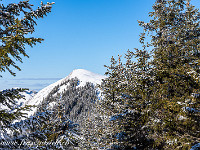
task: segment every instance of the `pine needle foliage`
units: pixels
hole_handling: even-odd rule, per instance
[[[200,142],[200,99],[199,93],[200,85],[199,79],[200,49],[200,26],[199,22],[200,16],[199,10],[190,4],[190,1],[180,0],[157,0],[153,6],[153,11],[149,13],[151,20],[147,23],[139,20],[139,25],[145,30],[140,36],[140,41],[143,50],[135,49],[135,52],[128,51],[125,58],[127,63],[123,64],[120,56],[117,61],[112,57],[110,66],[106,66],[108,69],[106,73],[109,77],[104,80],[101,86],[104,94],[104,98],[100,105],[102,109],[102,114],[111,119],[107,121],[107,127],[103,135],[103,142],[104,148],[119,149],[129,149],[133,148],[140,149],[189,149],[194,145]],[[151,42],[145,42],[146,37],[150,37]],[[134,57],[138,60],[135,61]]]
[[[21,98],[23,98],[20,94],[19,92],[22,92],[26,89],[12,89],[8,90],[0,91],[0,105],[1,108],[0,113],[0,129],[3,130],[7,128],[11,125],[12,121],[17,119],[21,119],[21,117],[26,117],[26,113],[23,113],[23,110],[29,110],[31,106],[19,107],[17,104],[17,100]]]
[[[15,3],[11,3],[6,6],[4,6],[2,2],[2,4],[0,4],[0,54],[0,72],[5,72],[6,70],[10,72],[10,74],[14,75],[15,77],[15,74],[11,69],[12,66],[18,70],[21,70],[19,66],[15,63],[18,61],[22,63],[22,56],[27,57],[29,57],[25,50],[25,46],[28,45],[32,47],[38,43],[40,43],[44,40],[41,38],[31,37],[27,37],[28,34],[32,34],[35,31],[36,19],[42,18],[48,14],[51,10],[54,3],[50,3],[44,4],[41,1],[41,7],[37,7],[39,8],[35,10],[32,9],[33,5],[29,3],[29,0],[25,0],[27,1],[21,1],[17,4]]]
[[[200,29],[199,18],[200,14],[197,9],[188,2],[190,1],[176,0],[157,0],[153,7],[154,11],[150,13],[151,19],[149,23],[139,22],[146,32],[150,33],[153,57],[153,61],[152,65],[155,70],[155,76],[154,85],[156,90],[154,94],[154,97],[151,102],[152,121],[158,120],[156,124],[152,122],[156,145],[161,145],[166,149],[188,149],[193,145],[199,142],[200,133],[199,135],[200,128],[199,123],[200,118],[199,101],[198,93],[200,88],[199,79],[199,57]]]
[[[3,1],[1,1],[0,8],[0,72],[8,71],[11,75],[15,76],[16,74],[12,71],[12,67],[18,70],[21,70],[19,66],[17,65],[17,61],[22,63],[22,57],[29,57],[25,50],[26,45],[33,47],[36,43],[40,43],[44,40],[42,38],[28,37],[28,35],[32,34],[35,30],[35,25],[37,25],[36,20],[45,16],[51,12],[52,6],[55,3],[51,3],[43,4],[41,1],[41,6],[37,9],[33,11],[33,5],[29,3],[29,0],[24,1],[20,1],[19,3],[11,3],[4,7]],[[0,91],[0,133],[1,131],[0,141],[9,140],[13,140],[22,137],[15,137],[23,132],[20,130],[21,126],[15,125],[14,126],[13,122],[19,120],[23,117],[26,117],[25,111],[29,111],[32,106],[26,106],[22,107],[16,102],[22,98],[21,93],[27,89],[9,89]]]
[[[103,91],[104,98],[100,104],[100,113],[110,119],[104,120],[105,129],[101,137],[103,139],[101,143],[103,148],[120,149],[131,149],[135,148],[140,149],[148,149],[152,144],[152,139],[149,139],[146,130],[148,130],[148,127],[144,127],[148,120],[148,105],[150,100],[150,96],[152,92],[152,70],[149,64],[150,62],[150,57],[149,52],[145,50],[144,46],[142,50],[136,49],[135,53],[128,51],[125,57],[126,61],[127,62],[123,63],[120,56],[117,61],[112,57],[110,66],[106,66],[108,69],[106,73],[109,75],[108,78],[104,79],[102,83],[101,87]],[[143,43],[143,33],[141,36],[141,43]],[[138,61],[134,63],[134,61],[137,57]]]

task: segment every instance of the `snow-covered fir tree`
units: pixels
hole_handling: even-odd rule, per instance
[[[200,35],[199,14],[198,10],[187,1],[181,0],[157,0],[153,6],[153,12],[150,12],[151,19],[149,23],[139,22],[140,26],[144,27],[144,33],[141,34],[140,41],[143,46],[142,50],[136,49],[135,53],[129,51],[126,58],[127,65],[122,64],[120,58],[116,61],[113,57],[111,60],[111,65],[107,66],[108,70],[106,73],[109,77],[103,81],[102,88],[104,95],[104,99],[101,104],[103,114],[110,118],[106,123],[107,127],[101,135],[104,140],[102,143],[104,148],[119,149],[131,149],[129,148],[144,149],[189,149],[194,145],[199,143],[199,133],[200,129],[199,122],[200,118],[199,101],[199,49]],[[149,36],[152,40],[148,43],[144,43],[145,36]],[[136,56],[137,62],[131,61],[132,54]],[[133,115],[129,117],[131,111]],[[139,134],[134,136],[138,132]]]
[[[4,72],[7,71],[15,77],[15,73],[10,69],[13,67],[21,71],[20,66],[16,65],[16,61],[22,62],[22,56],[29,57],[28,56],[25,50],[25,46],[28,45],[32,47],[38,43],[42,43],[40,42],[44,40],[42,38],[28,37],[27,36],[35,31],[36,19],[42,18],[51,12],[52,7],[53,3],[49,3],[45,4],[41,3],[41,6],[37,9],[33,11],[33,5],[26,1],[21,1],[18,3],[11,3],[5,6],[1,0],[0,9],[0,25],[1,23],[0,32],[0,72]],[[8,89],[6,90],[0,91],[0,132],[0,141],[12,141],[15,139],[22,139],[21,137],[17,137],[22,130],[18,130],[19,128],[13,124],[13,121],[19,120],[23,117],[25,117],[24,111],[28,111],[31,106],[22,107],[18,105],[17,101],[22,98],[20,93],[26,89]]]
[[[199,16],[200,14],[196,8],[190,4],[190,1],[180,0],[157,0],[153,7],[153,12],[150,12],[151,19],[149,23],[140,22],[141,25],[147,33],[149,32],[152,40],[151,43],[153,55],[153,65],[155,76],[154,81],[155,91],[150,105],[152,132],[153,132],[152,136],[155,141],[155,146],[166,149],[187,149],[199,142],[200,132],[199,119],[200,121],[199,99],[198,95],[200,86],[199,81],[199,49],[200,38],[199,30],[200,32]]]
[[[103,93],[104,98],[102,100],[99,105],[100,111],[104,118],[102,122],[105,127],[101,129],[100,138],[102,138],[101,142],[99,143],[101,147],[115,149],[131,149],[136,148],[143,149],[147,148],[152,144],[152,140],[147,138],[147,134],[145,124],[148,120],[148,112],[147,110],[151,91],[152,81],[152,71],[148,64],[150,56],[147,51],[143,50],[137,50],[135,54],[134,52],[128,51],[125,57],[127,63],[123,64],[120,56],[117,61],[113,57],[111,60],[111,66],[106,66],[109,70],[105,73],[108,74],[108,78],[104,79],[101,86]],[[138,58],[138,62],[133,62],[133,57]],[[96,130],[99,131],[98,127]]]

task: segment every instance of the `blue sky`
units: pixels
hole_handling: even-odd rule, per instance
[[[55,0],[53,1],[45,0],[42,2],[55,2],[51,13],[43,19],[39,19],[37,22],[36,32],[32,36],[39,37],[46,39],[41,44],[37,44],[34,48],[27,47],[26,51],[29,54],[30,58],[23,58],[24,63],[18,63],[22,70],[23,71],[12,70],[16,72],[16,77],[11,76],[8,72],[0,73],[4,76],[0,80],[0,90],[7,88],[20,87],[28,88],[38,90],[66,76],[75,69],[85,69],[96,73],[103,74],[106,70],[105,65],[109,65],[110,58],[113,56],[117,57],[118,54],[123,55],[128,49],[132,50],[139,47],[138,41],[139,35],[142,31],[142,29],[138,24],[137,20],[148,21],[148,12],[152,11],[152,6],[156,0]],[[30,0],[30,3],[34,4],[36,7],[40,5],[41,0]],[[20,0],[3,0],[2,3],[6,4],[19,1]],[[192,0],[192,3],[198,8],[200,8],[199,0]]]

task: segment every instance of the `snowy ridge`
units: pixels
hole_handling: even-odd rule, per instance
[[[70,72],[69,78],[71,79],[77,77],[80,81],[80,85],[78,86],[83,86],[87,83],[85,82],[90,82],[96,85],[96,84],[100,84],[103,78],[104,80],[105,76],[100,75],[83,69],[77,69],[75,70],[71,73]]]
[[[26,105],[34,105],[36,106],[40,104],[48,95],[53,89],[56,86],[61,84],[61,83],[73,78],[77,77],[80,81],[80,84],[77,86],[83,86],[87,83],[85,82],[90,82],[94,84],[94,85],[102,83],[101,82],[103,78],[104,80],[105,76],[94,73],[91,72],[83,69],[77,69],[75,70],[69,74],[70,75],[48,86],[40,91],[31,99],[26,102]],[[29,117],[30,116],[34,114],[35,111],[36,113],[37,107],[34,108],[31,110],[33,111],[27,112]],[[60,88],[59,92],[61,93],[66,87],[66,85],[62,85],[64,86],[58,87]]]

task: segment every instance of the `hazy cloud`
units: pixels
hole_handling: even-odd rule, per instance
[[[11,79],[14,80],[60,80],[62,78],[19,78],[17,79]]]
[[[38,91],[55,82],[61,79],[59,78],[19,78],[17,79],[8,79],[0,80],[0,90],[8,89],[16,87],[23,88],[30,88],[28,89],[33,90]]]

